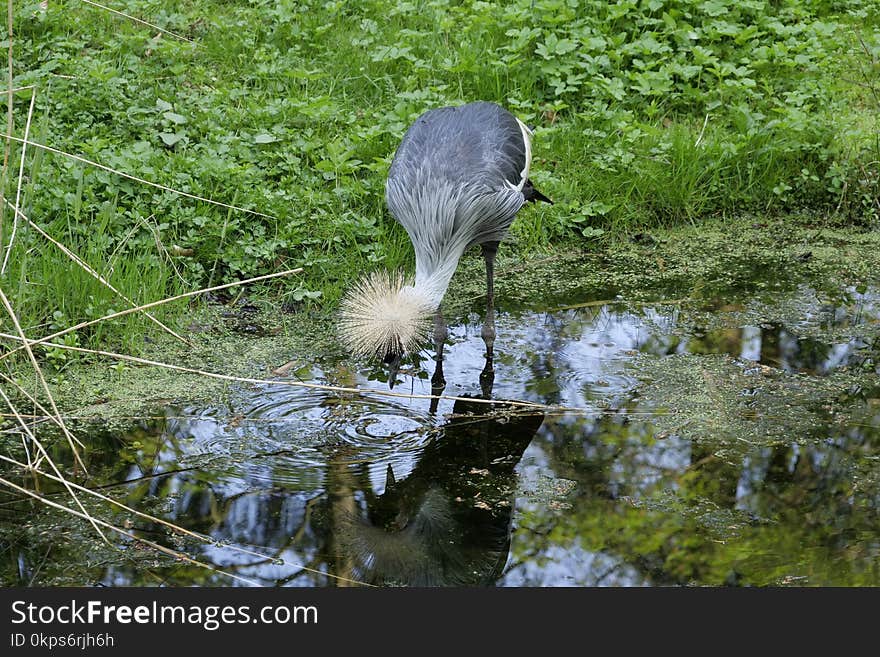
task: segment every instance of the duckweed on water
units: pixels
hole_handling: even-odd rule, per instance
[[[836,291],[844,284],[858,285],[876,279],[880,266],[880,232],[847,230],[825,227],[819,222],[798,216],[781,219],[742,219],[703,223],[695,227],[651,230],[622,240],[578,251],[551,251],[536,253],[523,263],[506,254],[502,244],[496,267],[496,301],[501,308],[546,306],[581,295],[592,300],[617,292],[627,300],[648,301],[686,297],[708,299],[733,293],[773,295],[803,282]],[[485,297],[481,258],[464,258],[452,283],[450,298],[444,302],[452,312]]]
[[[634,365],[645,382],[638,390],[640,402],[656,411],[651,421],[659,431],[714,446],[740,461],[743,452],[774,445],[823,441],[836,429],[864,423],[877,412],[875,398],[865,400],[862,395],[880,395],[875,373],[856,375],[847,371],[837,371],[825,376],[792,374],[761,364],[744,362],[725,355],[704,355],[680,354],[663,358],[641,357]]]

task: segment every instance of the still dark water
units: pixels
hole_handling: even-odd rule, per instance
[[[843,290],[831,295],[801,286],[784,300],[797,314],[777,312],[755,300],[710,304],[694,314],[674,304],[604,303],[498,315],[495,372],[491,390],[479,381],[485,355],[477,313],[451,325],[445,364],[446,394],[464,398],[490,395],[494,402],[367,397],[279,385],[238,388],[228,404],[207,408],[173,407],[121,436],[96,433],[90,457],[106,483],[131,482],[108,489],[126,503],[213,538],[210,544],[178,539],[163,526],[131,516],[132,532],[260,585],[308,586],[399,585],[600,586],[703,585],[880,585],[880,387],[876,385],[880,299],[877,290]],[[241,583],[189,564],[119,558],[100,563],[86,556],[93,537],[7,544],[2,573],[5,584],[66,582],[109,585],[225,585]],[[382,370],[350,371],[339,365],[296,372],[308,382],[387,389]],[[430,396],[433,361],[427,357],[402,369],[395,391]],[[527,401],[574,410],[537,410],[509,405],[505,400]]]

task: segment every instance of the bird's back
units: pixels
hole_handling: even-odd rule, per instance
[[[443,278],[448,278],[463,250],[473,244],[503,240],[516,214],[527,199],[522,190],[526,184],[530,159],[529,130],[510,113],[494,103],[475,102],[459,107],[445,107],[429,111],[419,117],[406,133],[394,157],[386,184],[386,199],[390,212],[406,229],[416,250],[417,280],[444,268]]]
[[[458,186],[470,185],[486,190],[499,190],[511,185],[521,189],[529,157],[528,137],[519,121],[510,113],[496,104],[487,102],[476,102],[458,107],[445,107],[429,111],[418,118],[405,135],[395,155],[389,174],[389,179],[399,181],[405,188],[423,184],[426,174],[436,184],[448,183]]]

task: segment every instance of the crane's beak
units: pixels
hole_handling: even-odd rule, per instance
[[[399,369],[401,359],[401,355],[388,352],[383,361],[388,368],[388,373],[389,389],[393,389]]]

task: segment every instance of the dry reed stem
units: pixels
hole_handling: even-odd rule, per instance
[[[618,409],[587,409],[548,406],[534,410],[541,410],[547,418],[556,417],[564,417],[576,411],[583,415],[597,417],[617,414],[618,410],[625,413],[627,417],[664,417],[671,414],[665,411],[638,411]],[[114,415],[113,419],[135,421],[193,420],[193,415],[151,415],[139,414],[137,415]],[[292,416],[274,417],[235,417],[236,424],[279,424],[285,422],[298,422],[302,420]],[[94,415],[63,414],[64,419],[88,422],[105,422],[106,418]],[[22,417],[29,420],[31,426],[51,420],[52,416],[45,414],[21,413]],[[480,416],[469,413],[465,415],[459,414],[449,414],[444,417],[467,417],[479,419],[490,419],[496,417],[498,413],[488,413]],[[500,399],[488,400],[503,406],[510,401]],[[13,428],[0,429],[0,434],[16,432]],[[9,418],[14,416],[0,411],[0,418]],[[761,414],[760,418],[776,418],[780,416]],[[871,426],[873,425],[854,423],[847,426]],[[522,411],[528,415],[532,410],[526,406]],[[476,401],[472,398],[463,398],[469,401]]]
[[[153,515],[142,512],[97,491],[71,482],[67,482],[74,488],[80,491],[112,504],[122,509],[148,521],[163,525],[175,532],[192,538],[206,544],[216,545],[217,541],[208,536],[194,532],[176,524]],[[282,559],[285,565],[291,566],[347,582],[368,586],[372,585],[314,569],[307,566]],[[274,558],[256,551],[229,544],[221,544],[225,548],[245,555],[263,559]],[[28,467],[25,464],[0,454],[0,460],[22,468]],[[65,483],[65,478],[40,471],[37,473],[56,482]]]
[[[8,61],[7,112],[7,132],[10,136],[14,130],[13,89],[13,0],[7,0],[7,36],[8,42],[7,51]],[[9,159],[11,148],[10,139],[5,141],[2,169],[0,176],[0,198],[5,200],[6,186]],[[0,205],[0,244],[2,244],[4,231],[3,223],[5,211],[4,206]]]
[[[47,343],[43,340],[31,341],[11,334],[0,332],[0,337],[30,344],[40,344],[66,350],[97,355],[144,365],[159,367],[176,371],[227,381],[253,384],[297,387],[363,396],[373,395],[409,399],[414,399],[458,401],[490,405],[501,403],[508,406],[513,406],[540,411],[549,411],[571,413],[594,413],[595,409],[546,405],[534,402],[487,399],[468,397],[403,393],[383,390],[336,386],[278,379],[261,379],[228,375],[150,360],[124,354],[55,343]]]
[[[130,15],[90,0],[80,0],[84,3],[107,11],[156,30],[160,32],[195,45],[199,45],[192,40],[186,37],[162,28],[156,25]]]
[[[553,313],[584,308],[599,307],[607,305],[651,306],[676,305],[680,305],[689,301],[689,297],[679,299],[670,299],[646,302],[642,301],[633,301],[621,299],[610,299],[598,300],[562,306],[547,310],[548,313]]]
[[[143,225],[149,230],[153,237],[158,251],[168,265],[170,266],[178,280],[185,285],[189,286],[189,283],[180,272],[174,260],[174,258],[162,242],[160,233],[158,228],[155,224],[155,215],[151,214],[148,218],[139,218],[139,225]]]
[[[201,294],[269,279],[302,272],[301,267],[271,274],[264,275],[241,281],[237,281],[199,290],[189,292],[124,310],[72,326],[45,337],[33,340],[27,340],[27,345],[40,345],[66,334],[97,323],[120,317],[154,307]],[[19,347],[0,355],[1,361],[24,348]],[[55,343],[49,343],[56,347]]]
[[[576,412],[585,417],[598,417],[616,415],[616,409],[577,409],[557,410],[557,407],[546,407],[551,410],[536,409],[541,411],[546,418],[563,417]],[[169,414],[157,415],[137,414],[139,415],[113,415],[114,419],[134,422],[143,421],[162,421],[171,420],[186,421],[194,419],[192,415],[173,415]],[[294,416],[274,417],[235,417],[236,425],[253,424],[275,424],[300,422],[302,420]],[[106,418],[96,415],[71,414],[63,414],[64,420],[106,423]],[[51,420],[52,416],[46,414],[20,413],[21,417],[27,419],[31,428]],[[665,417],[671,413],[663,411],[639,411],[625,410],[626,416],[638,418]],[[496,412],[478,415],[472,414],[446,414],[445,418],[466,417],[480,421],[498,417]],[[18,429],[10,428],[0,429],[0,434],[16,433]],[[14,416],[8,413],[0,412],[0,418],[13,418]],[[527,415],[534,411],[525,407],[522,412]],[[500,399],[494,401],[502,406],[508,402]],[[872,425],[855,423],[847,426],[870,426]],[[761,414],[761,418],[773,418],[778,417]],[[519,412],[506,414],[519,416]],[[474,401],[471,397],[467,401]]]
[[[12,93],[16,93],[20,91],[31,90],[36,88],[36,85],[25,85],[25,86],[8,89],[0,89],[0,94],[7,94],[11,91]]]
[[[36,469],[41,461],[45,459],[65,487],[67,491],[76,504],[89,519],[93,527],[101,538],[109,545],[109,541],[100,529],[92,517],[86,510],[73,490],[70,483],[63,476],[57,466],[34,433],[28,430],[22,418],[18,418],[40,456],[36,463],[32,463],[30,468],[26,471],[33,473],[46,474]],[[0,392],[12,411],[17,414],[16,409],[5,393],[0,388]]]
[[[25,435],[30,438],[33,443],[36,439],[30,428],[11,400],[6,394],[2,387],[0,387],[0,395],[24,431],[24,433],[21,437],[23,446],[27,460],[27,464],[20,465],[30,471],[33,471],[38,465],[33,462],[31,458],[31,452],[28,447]],[[7,458],[1,456],[0,458]]]
[[[0,371],[0,378],[10,384],[15,388],[34,405],[35,409],[43,412],[43,417],[54,423],[63,433],[65,426],[62,421],[66,416],[61,414],[55,415],[39,402],[39,400],[28,392],[23,386],[13,379]],[[79,440],[73,437],[77,444],[84,448],[85,446]]]
[[[23,387],[17,382],[5,374],[0,371],[0,378],[13,386],[29,401],[33,404],[36,409],[45,413],[41,417],[46,418],[58,426],[63,431],[64,425],[59,420],[59,418],[54,415]],[[70,418],[70,416],[64,415],[60,415],[61,419]],[[32,426],[36,426],[39,422],[31,422]],[[22,417],[30,417],[27,415],[22,413]],[[81,442],[77,440],[77,443],[84,447]]]
[[[24,177],[24,170],[26,157],[27,141],[29,134],[33,113],[36,96],[36,90],[32,88],[31,98],[27,115],[24,136],[25,141],[22,145],[20,160],[19,173],[17,183],[15,202],[13,208],[13,225],[0,269],[0,277],[4,274],[12,251],[17,230],[22,185]],[[3,199],[8,205],[8,199]]]
[[[173,558],[195,565],[253,586],[259,585],[256,582],[235,574],[226,572],[210,565],[192,558],[180,552],[175,551],[147,539],[139,537],[125,530],[103,520],[92,518],[95,522],[132,540],[146,545]],[[41,495],[13,483],[4,478],[0,478],[0,484],[4,485],[31,497],[44,504],[81,518],[90,519],[89,514],[80,512],[55,502]]]
[[[84,447],[73,435],[66,427],[40,367],[28,343],[27,337],[24,334],[13,308],[0,286],[0,300],[10,317],[24,345],[29,358],[40,383],[62,430],[73,452],[75,460],[80,467],[87,473],[87,470],[76,447],[77,442],[80,446]]]
[[[112,545],[100,528],[96,518],[87,512],[72,487],[72,483],[65,479],[55,463],[48,454],[43,446],[34,434],[30,434],[33,444],[40,453],[40,460],[45,459],[55,473],[57,478],[64,486],[68,493],[101,538],[108,545]],[[45,476],[51,476],[46,473],[34,468],[25,471],[35,474],[41,474]]]

